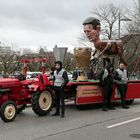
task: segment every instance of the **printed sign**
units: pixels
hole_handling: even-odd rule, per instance
[[[101,96],[102,94],[101,88],[97,85],[83,85],[85,86],[81,85],[83,86],[78,86],[77,89],[77,97],[90,97],[93,96],[91,97],[97,96]]]

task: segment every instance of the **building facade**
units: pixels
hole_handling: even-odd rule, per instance
[[[12,51],[10,46],[6,46],[0,45],[0,55],[4,55],[9,54],[10,55]]]

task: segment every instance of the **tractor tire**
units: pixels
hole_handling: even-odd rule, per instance
[[[125,100],[125,102],[127,105],[131,105],[134,101],[134,99],[130,99],[132,100]]]
[[[44,116],[48,114],[51,110],[53,102],[52,96],[50,92],[47,90],[43,90],[45,91],[39,92],[39,91],[35,93],[33,93],[32,98],[32,109],[34,112],[36,114],[40,116]]]
[[[0,109],[0,113],[1,119],[5,122],[10,122],[14,120],[16,116],[16,105],[13,101],[9,100],[5,102],[1,105]]]
[[[21,104],[23,105],[18,105],[17,108],[17,114],[21,113],[25,108],[26,106],[26,104]]]

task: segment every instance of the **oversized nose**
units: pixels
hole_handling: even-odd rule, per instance
[[[90,35],[90,33],[86,31],[85,34],[88,38]]]

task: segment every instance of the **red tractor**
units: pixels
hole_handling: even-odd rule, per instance
[[[31,104],[32,105],[32,109],[37,115],[42,116],[46,115],[50,112],[52,105],[53,102],[52,95],[49,88],[50,84],[50,83],[46,75],[44,74],[37,76],[37,80],[26,80],[12,79],[8,78],[0,79],[0,113],[1,119],[5,122],[9,122],[14,120],[16,116],[16,114],[21,112],[21,111],[25,109],[26,106]]]

